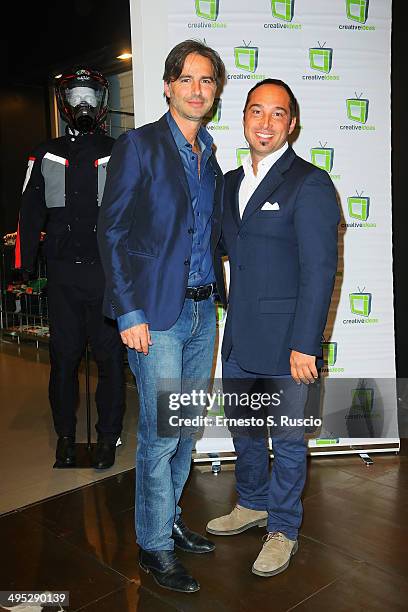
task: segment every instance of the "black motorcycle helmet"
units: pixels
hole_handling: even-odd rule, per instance
[[[109,84],[105,77],[99,72],[88,68],[80,68],[70,72],[64,73],[60,79],[56,80],[55,85],[57,105],[62,118],[67,122],[70,128],[81,133],[88,133],[102,130],[102,126],[108,110]]]

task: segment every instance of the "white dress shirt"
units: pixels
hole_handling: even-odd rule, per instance
[[[258,164],[256,176],[253,171],[251,154],[244,159],[242,166],[244,171],[244,177],[241,183],[239,191],[239,208],[240,218],[242,218],[245,208],[249,200],[256,189],[271,168],[289,147],[287,141],[281,148],[262,159]]]

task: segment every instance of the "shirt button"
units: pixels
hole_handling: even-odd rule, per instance
[[[184,260],[184,265],[186,265],[186,266],[190,264],[190,260],[189,259],[185,259],[187,260]]]
[[[241,271],[245,269],[245,266],[242,265],[238,265],[238,270],[239,270]]]
[[[74,195],[78,195],[78,191],[74,191]]]
[[[75,221],[79,222],[78,221],[81,219],[79,217],[75,217]]]

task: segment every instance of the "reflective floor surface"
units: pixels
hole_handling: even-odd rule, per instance
[[[130,378],[123,444],[113,469],[98,473],[91,469],[52,470],[55,437],[50,419],[47,396],[48,360],[46,352],[23,346],[0,344],[1,412],[2,438],[0,464],[1,495],[0,540],[2,551],[0,590],[70,591],[70,606],[65,610],[94,612],[161,611],[206,612],[257,612],[261,610],[285,611],[380,612],[406,611],[408,607],[408,520],[408,450],[404,439],[400,454],[373,455],[374,465],[367,467],[357,455],[309,458],[307,487],[304,492],[304,520],[299,541],[299,549],[288,570],[272,578],[262,578],[251,574],[251,567],[262,545],[263,529],[255,528],[236,536],[212,537],[217,546],[213,553],[203,555],[179,554],[184,564],[201,584],[200,592],[187,595],[164,590],[156,585],[151,576],[139,571],[134,529],[134,458],[137,397]],[[208,520],[230,511],[235,501],[234,465],[224,465],[217,476],[207,466],[194,464],[182,501],[184,520],[190,528],[203,533]],[[86,430],[83,413],[77,428],[84,441]]]

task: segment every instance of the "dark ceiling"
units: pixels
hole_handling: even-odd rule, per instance
[[[3,74],[8,85],[44,85],[56,74],[76,64],[86,64],[109,73],[121,70],[124,64],[114,58],[124,50],[130,50],[130,29],[129,0],[74,0],[70,2],[46,1],[21,3],[10,1],[10,17],[2,22],[2,58],[5,63],[5,70]]]

